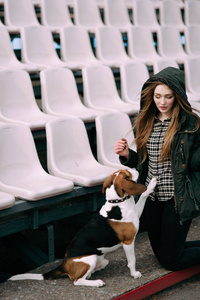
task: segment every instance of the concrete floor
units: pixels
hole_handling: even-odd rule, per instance
[[[27,299],[39,300],[44,299],[52,300],[56,299],[79,300],[103,300],[114,299],[117,297],[153,281],[171,273],[160,266],[151,249],[146,232],[143,232],[137,235],[135,246],[136,250],[136,261],[137,268],[143,275],[140,279],[135,279],[130,276],[124,252],[122,248],[121,248],[114,252],[107,255],[106,257],[110,262],[108,266],[105,269],[93,274],[91,279],[102,279],[106,284],[106,286],[99,288],[74,286],[72,281],[68,278],[51,281],[33,281],[29,280],[23,281],[8,281],[0,284],[0,298],[4,300]],[[200,226],[200,218],[193,219],[193,221],[188,238],[190,240],[198,239]],[[170,291],[164,291],[168,293],[166,297],[157,295],[152,296],[148,299],[183,299],[183,288],[186,283],[182,283],[179,292],[179,296],[173,296],[177,298],[169,298],[173,289]],[[57,261],[43,265],[32,272],[43,273],[52,269],[59,264],[61,260],[57,260]],[[200,299],[198,290],[194,288],[193,293],[196,291],[196,296],[193,295],[192,299]],[[197,281],[193,281],[197,289],[199,277],[197,275]],[[184,296],[184,299],[190,299]]]

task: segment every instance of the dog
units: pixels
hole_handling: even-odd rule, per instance
[[[120,170],[110,175],[104,182],[102,191],[106,196],[106,201],[100,210],[99,214],[81,229],[72,241],[64,257],[61,265],[55,269],[45,274],[24,274],[12,276],[9,280],[20,280],[29,279],[42,280],[46,279],[50,280],[57,279],[66,275],[73,281],[75,285],[102,287],[106,284],[100,279],[96,280],[90,280],[91,274],[106,267],[109,261],[103,257],[107,253],[113,251],[122,246],[125,252],[131,277],[138,278],[142,276],[140,272],[136,270],[135,265],[136,261],[135,257],[134,246],[135,239],[139,226],[139,220],[141,215],[147,198],[153,191],[156,185],[156,180],[154,177],[147,187],[144,185],[136,183],[133,179],[137,179],[138,171]],[[137,196],[140,195],[138,202],[135,203],[133,195]]]

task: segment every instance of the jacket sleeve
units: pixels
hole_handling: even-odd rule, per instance
[[[194,138],[195,143],[191,154],[190,166],[190,170],[194,172],[200,172],[200,129],[196,132],[195,139]]]
[[[133,150],[129,148],[129,156],[127,160],[123,156],[119,156],[119,159],[121,163],[122,164],[128,167],[132,168],[136,168],[138,163],[138,157],[137,152],[136,152]]]

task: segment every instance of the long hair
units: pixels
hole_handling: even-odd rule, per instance
[[[147,150],[146,148],[147,142],[153,129],[155,116],[157,115],[158,110],[153,99],[154,91],[157,85],[164,84],[158,81],[150,83],[141,93],[141,102],[143,106],[141,111],[135,120],[133,127],[133,131],[136,127],[137,133],[134,141],[137,146],[137,151],[139,156],[142,157],[142,162],[146,161],[147,155]],[[175,133],[176,133],[178,124],[180,119],[181,111],[183,110],[187,113],[193,116],[197,120],[197,125],[194,131],[198,130],[200,126],[200,118],[196,114],[191,111],[191,106],[184,101],[180,96],[174,93],[175,98],[174,103],[172,109],[171,121],[165,134],[162,142],[162,146],[160,156],[160,161],[163,161],[170,156],[171,152],[172,145]],[[197,111],[197,109],[193,109]]]

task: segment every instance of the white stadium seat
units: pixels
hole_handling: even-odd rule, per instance
[[[47,164],[49,173],[59,177],[71,180],[77,185],[84,186],[94,186],[102,184],[108,176],[117,170],[113,168],[102,165],[96,161],[91,150],[90,145],[85,126],[82,120],[74,117],[62,118],[64,119],[50,122],[46,124],[47,146]]]
[[[0,124],[0,138],[1,142],[0,153],[0,190],[22,199],[34,201],[64,193],[71,191],[74,185],[72,181],[66,180],[50,175],[44,171],[40,163],[35,146],[33,137],[29,128],[23,125]]]

